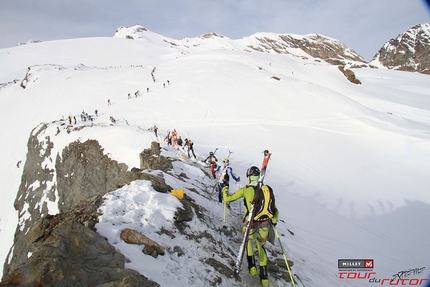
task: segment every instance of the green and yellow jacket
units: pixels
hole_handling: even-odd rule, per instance
[[[255,190],[253,185],[248,185],[239,189],[234,193],[233,194],[229,194],[229,187],[227,186],[226,185],[223,189],[223,199],[226,203],[238,200],[238,199],[243,198],[244,200],[244,211],[245,219],[247,219],[249,212],[251,208],[255,193]],[[272,219],[272,223],[275,224],[277,223],[279,215],[279,211],[276,207],[275,209],[275,213],[273,218]],[[270,189],[272,188],[268,186],[266,186]]]

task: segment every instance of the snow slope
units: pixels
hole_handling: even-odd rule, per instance
[[[207,48],[192,49],[162,41],[164,37],[148,31],[145,38],[136,40],[117,38],[90,38],[39,43],[0,50],[0,82],[5,84],[0,86],[1,177],[0,246],[0,261],[6,260],[17,222],[17,215],[13,207],[27,150],[26,143],[31,130],[41,122],[50,122],[86,111],[91,114],[97,108],[100,115],[94,127],[70,134],[63,132],[57,136],[57,152],[71,140],[92,138],[97,139],[113,159],[126,163],[130,168],[139,166],[138,154],[156,138],[147,130],[156,123],[160,130],[160,139],[175,128],[183,138],[190,137],[195,143],[195,149],[200,159],[216,148],[220,159],[232,149],[231,161],[235,172],[241,176],[244,185],[246,169],[251,165],[260,165],[264,148],[274,153],[265,181],[275,189],[281,221],[278,227],[288,258],[295,262],[294,272],[302,278],[305,286],[366,286],[370,284],[366,279],[342,279],[338,277],[337,259],[374,259],[376,278],[390,278],[399,271],[425,267],[419,278],[430,273],[430,231],[427,220],[430,216],[430,98],[430,83],[427,75],[374,69],[353,69],[362,86],[349,83],[336,67],[310,58],[306,60],[294,56],[242,51],[234,48],[238,40],[211,38]],[[104,204],[99,231],[132,260],[128,265],[164,286],[204,286],[205,270],[199,270],[198,254],[187,257],[187,270],[181,270],[184,258],[149,259],[136,256],[137,252],[118,240],[118,230],[127,225],[154,235],[161,226],[172,224],[172,211],[178,204],[176,200],[155,193],[147,182],[137,182],[113,193]],[[174,169],[185,169],[190,179],[187,183],[167,182],[173,186],[189,188],[194,180],[210,183],[198,168],[181,166]],[[132,205],[125,215],[132,221],[114,228],[113,223],[123,222],[114,210]],[[199,203],[212,207],[213,213],[223,217],[214,195],[213,201],[197,197]],[[185,239],[179,241],[190,253],[193,249]],[[25,89],[19,86],[28,71],[30,66]],[[108,116],[113,116],[120,121],[112,127]],[[167,153],[180,158],[183,154],[167,149]],[[231,212],[240,212],[239,201]],[[231,286],[232,282],[223,281],[224,286]],[[133,97],[138,89],[141,97]],[[156,81],[150,76],[153,70]]]

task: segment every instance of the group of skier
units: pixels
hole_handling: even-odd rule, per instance
[[[211,178],[216,181],[214,188],[217,192],[219,202],[224,204],[224,218],[225,216],[225,208],[229,203],[237,200],[243,198],[244,204],[243,232],[244,234],[243,240],[236,263],[234,274],[236,278],[239,274],[243,256],[245,251],[248,265],[248,271],[253,277],[259,273],[260,283],[264,286],[268,286],[269,282],[267,264],[267,254],[265,245],[269,237],[269,232],[272,227],[275,228],[279,217],[279,211],[276,206],[272,188],[263,182],[266,171],[271,154],[268,150],[263,151],[264,157],[261,169],[256,166],[250,166],[246,173],[247,184],[241,187],[231,194],[229,192],[231,178],[237,184],[242,179],[234,173],[229,159],[232,152],[229,151],[228,157],[222,159],[222,164],[218,164],[218,160],[215,154],[217,150],[211,151],[203,162],[210,164]],[[175,128],[172,133],[169,132],[165,139],[169,145],[178,149],[179,148],[177,132]],[[190,157],[190,151],[195,158],[193,146],[193,142],[187,138],[184,147],[187,147],[188,157]],[[258,263],[259,271],[258,273],[255,257],[253,245],[255,239],[258,253],[259,265]],[[284,257],[290,276],[291,281],[294,287],[295,285],[284,252]]]
[[[176,130],[175,128],[172,133],[168,130],[167,135],[164,139],[165,142],[169,145],[178,150],[183,147],[184,151],[186,150],[187,154],[190,159],[192,155],[196,160],[197,158],[194,152],[194,143],[191,139],[187,138],[184,139],[186,140],[183,140]],[[157,137],[157,133],[156,130],[158,130],[158,128],[154,131]],[[154,127],[156,127],[155,124]],[[154,130],[154,128],[151,129]]]
[[[96,109],[95,108],[94,115],[89,114],[83,110],[79,117],[80,117],[81,122],[86,122],[87,120],[91,122],[92,122],[96,116],[97,118],[98,116],[98,110]],[[69,115],[68,117],[69,125],[74,124],[76,125],[77,123],[77,118],[78,117]],[[95,117],[94,116],[95,114]]]

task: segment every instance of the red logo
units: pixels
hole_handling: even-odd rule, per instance
[[[367,268],[372,269],[374,265],[373,263],[374,263],[372,259],[370,260],[365,260],[365,268]]]

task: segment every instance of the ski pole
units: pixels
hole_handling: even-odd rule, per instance
[[[291,270],[289,266],[287,258],[282,245],[278,231],[273,223],[271,223],[271,224],[275,231],[275,233],[278,239],[279,245],[280,243],[281,251],[282,251],[284,260],[286,264],[287,269],[289,273],[290,279],[293,286],[295,287],[295,283],[293,278],[292,275]]]

